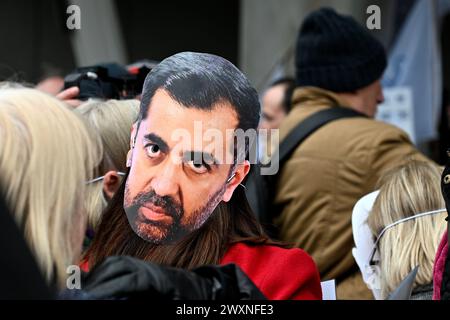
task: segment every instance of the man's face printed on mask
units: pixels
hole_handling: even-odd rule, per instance
[[[234,167],[224,158],[232,156],[232,138],[228,139],[226,133],[235,129],[238,123],[236,113],[228,103],[221,103],[214,106],[211,111],[185,107],[173,99],[166,91],[158,89],[152,99],[148,111],[147,117],[140,122],[139,128],[133,126],[132,141],[135,137],[135,144],[131,151],[131,169],[125,185],[124,208],[129,222],[132,228],[141,238],[156,244],[173,243],[187,234],[200,228],[211,215],[219,203],[230,199],[234,190],[249,170],[249,164],[241,164]],[[209,128],[223,136],[223,143],[211,143],[211,136],[205,135]],[[228,182],[232,170],[235,176]]]

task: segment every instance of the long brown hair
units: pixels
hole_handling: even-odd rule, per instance
[[[213,264],[218,264],[225,253],[229,245],[239,242],[244,242],[250,244],[267,244],[286,247],[283,243],[271,239],[266,234],[263,228],[256,219],[248,203],[244,190],[240,186],[236,189],[230,201],[226,203],[222,202],[218,205],[210,217],[203,226],[174,245],[156,245],[142,239],[132,230],[123,207],[123,201],[126,177],[103,214],[102,219],[92,243],[85,256],[91,268],[109,256],[118,255],[129,255],[144,260],[164,265],[189,269],[202,265]]]

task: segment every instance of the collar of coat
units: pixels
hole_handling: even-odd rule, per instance
[[[315,106],[319,105],[324,106],[345,106],[348,104],[340,98],[333,92],[316,87],[310,87],[300,87],[294,90],[292,100],[292,104],[294,107],[298,105],[307,106]]]

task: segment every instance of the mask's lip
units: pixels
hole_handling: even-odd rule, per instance
[[[165,211],[160,207],[149,204],[145,204],[140,207],[141,209],[139,213],[142,217],[150,223],[159,223],[166,224],[171,223],[174,219],[172,215],[171,215]]]
[[[166,215],[171,216],[171,214],[167,213],[162,207],[154,205],[152,202],[147,202],[143,204],[143,208],[144,207],[158,214],[162,214]]]

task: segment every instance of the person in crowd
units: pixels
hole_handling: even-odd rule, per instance
[[[377,248],[379,252],[380,288],[382,297],[386,298],[415,267],[419,266],[411,298],[415,300],[431,300],[433,291],[432,271],[436,252],[440,238],[446,228],[445,219],[446,214],[445,203],[440,192],[440,180],[441,170],[435,165],[429,162],[412,161],[402,166],[393,169],[384,176],[380,183],[380,192],[369,215],[367,222],[374,236],[378,241]]]
[[[367,269],[371,269],[370,277],[364,277],[377,299],[386,299],[415,267],[419,267],[415,280],[411,300],[431,300],[433,291],[433,266],[436,252],[440,238],[445,229],[445,204],[440,192],[440,168],[429,162],[411,161],[405,164],[390,170],[382,177],[379,183],[379,190],[374,198],[373,206],[367,216],[366,224],[369,229],[372,242],[370,250],[366,250],[363,261],[358,262],[362,273],[367,273]]]
[[[14,220],[14,216],[9,209],[5,201],[4,187],[2,186],[0,180],[0,248],[4,263],[0,264],[0,272],[4,275],[0,289],[0,300],[21,299],[51,299],[54,295],[44,279],[36,262],[22,234]]]
[[[111,257],[88,274],[81,274],[82,288],[67,288],[70,274],[68,267],[75,267],[80,258],[81,248],[87,217],[83,204],[86,191],[86,182],[93,178],[93,169],[101,160],[101,147],[81,117],[62,102],[53,97],[34,89],[26,89],[12,84],[0,90],[0,168],[2,175],[0,182],[0,205],[2,252],[6,262],[2,266],[2,272],[7,275],[0,294],[4,299],[141,299],[145,298],[162,299],[211,299],[215,300],[244,299],[265,299],[263,295],[237,266],[230,264],[223,266],[210,266],[190,271],[160,266],[128,257]]]
[[[160,266],[129,257],[111,257],[88,274],[80,274],[80,287],[72,286],[73,274],[68,274],[67,282],[70,286],[63,290],[49,286],[43,277],[31,252],[14,220],[15,215],[9,209],[4,200],[4,189],[0,185],[0,245],[3,259],[9,263],[0,264],[0,271],[8,276],[2,280],[0,291],[0,300],[50,300],[54,299],[75,300],[111,299],[118,300],[144,299],[195,300],[264,300],[265,298],[252,282],[236,265],[230,264],[223,266],[208,266],[189,271],[183,269],[171,268]]]
[[[67,267],[78,263],[81,253],[81,246],[85,229],[86,217],[82,205],[86,190],[86,181],[93,179],[93,169],[99,161],[98,148],[80,117],[76,115],[57,99],[34,89],[17,88],[15,89],[0,89],[0,169],[2,173],[1,179],[6,202],[14,214],[15,219],[48,285],[60,288],[66,285]]]
[[[435,261],[433,268],[433,300],[450,300],[450,290],[449,281],[450,271],[447,263],[448,255],[448,228],[442,236],[442,237],[436,252]],[[446,205],[447,210],[450,208]],[[444,278],[444,273],[445,275],[445,281]]]
[[[205,265],[235,263],[243,270],[268,299],[321,299],[321,292],[318,271],[312,259],[302,250],[284,248],[282,244],[269,238],[253,216],[241,184],[250,169],[248,158],[249,144],[247,138],[241,143],[234,143],[238,138],[238,132],[256,131],[259,122],[260,108],[257,94],[243,74],[227,60],[211,54],[183,52],[165,59],[150,72],[145,80],[138,119],[132,128],[127,164],[129,168],[125,181],[121,185],[104,213],[93,242],[85,256],[89,268],[94,267],[110,255],[126,255],[168,266],[190,269]]]
[[[293,243],[310,254],[316,262],[323,280],[335,279],[337,284],[337,298],[342,299],[370,298],[371,294],[364,284],[351,253],[353,242],[351,228],[351,215],[353,206],[357,200],[374,189],[376,183],[385,170],[398,165],[409,157],[428,161],[412,144],[406,133],[396,127],[374,120],[377,106],[384,99],[380,81],[386,66],[386,53],[381,43],[351,17],[340,14],[330,8],[322,8],[309,14],[301,25],[296,44],[296,88],[293,93],[291,110],[280,126],[280,144],[294,128],[309,117],[327,109],[346,108],[359,116],[344,118],[327,123],[314,132],[302,143],[298,145],[278,173],[275,193],[272,203],[277,210],[273,214],[273,221],[278,230],[278,235],[281,240]]]
[[[441,190],[442,196],[445,202],[445,206],[447,210],[447,229],[442,235],[441,240],[437,249],[433,271],[433,300],[450,300],[450,257],[448,254],[448,247],[450,234],[448,226],[449,224],[449,218],[448,213],[450,209],[450,148],[447,151],[447,158],[446,165],[442,173],[440,183],[441,181]]]
[[[291,101],[292,93],[295,87],[295,79],[289,77],[285,77],[277,80],[272,83],[265,92],[262,98],[262,118],[259,125],[259,129],[267,129],[267,135],[261,135],[260,144],[260,158],[262,162],[267,162],[272,154],[272,146],[277,143],[272,141],[272,130],[277,130],[283,120],[289,112],[291,108]]]
[[[77,86],[73,86],[63,90],[56,95],[56,97],[62,101],[66,102],[65,103],[73,108],[77,107],[83,103],[83,101],[78,99],[78,96],[80,92],[80,90]]]
[[[49,94],[55,96],[61,92],[64,87],[64,80],[61,76],[53,75],[55,76],[50,76],[43,79],[38,83],[37,84],[35,88],[41,91]]]
[[[266,129],[278,129],[282,121],[289,112],[291,108],[291,101],[292,93],[295,87],[295,79],[289,77],[285,77],[277,80],[272,83],[265,92],[262,98],[262,117],[259,128]]]
[[[126,169],[126,158],[129,147],[129,137],[132,125],[137,118],[139,109],[139,101],[135,100],[110,100],[106,101],[91,101],[84,103],[73,110],[82,116],[99,137],[102,148],[101,162],[95,171],[96,177],[88,182],[88,191],[86,199],[86,209],[88,216],[88,229],[87,240],[92,240],[93,235],[101,217],[101,214],[106,207],[108,202],[113,196],[119,187]]]

